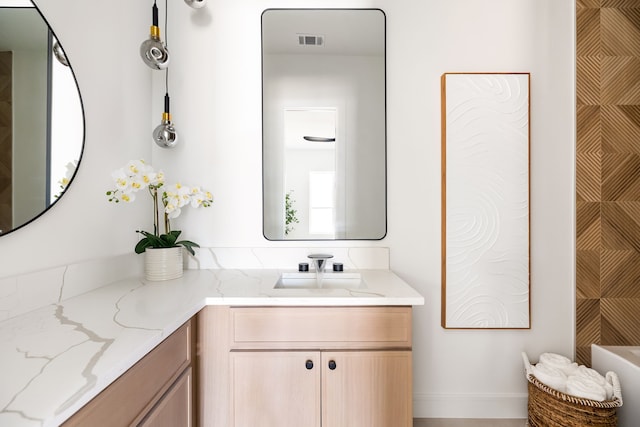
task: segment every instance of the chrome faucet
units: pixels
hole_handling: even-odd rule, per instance
[[[322,284],[322,280],[327,260],[333,258],[333,255],[329,254],[311,254],[307,257],[312,260],[316,274],[316,278],[317,286],[320,288]]]

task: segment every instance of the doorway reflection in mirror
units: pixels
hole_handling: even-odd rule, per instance
[[[336,235],[336,224],[340,222],[341,213],[336,211],[338,193],[335,187],[335,177],[337,169],[341,163],[338,158],[338,152],[344,154],[344,150],[339,150],[340,140],[336,141],[336,124],[337,108],[300,109],[284,109],[284,167],[285,171],[284,184],[284,193],[295,193],[295,199],[298,224],[285,236],[289,239],[333,239]]]

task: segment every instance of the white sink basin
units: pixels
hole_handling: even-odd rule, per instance
[[[314,289],[318,288],[329,289],[366,289],[366,284],[359,273],[337,272],[327,272],[323,273],[321,283],[318,285],[315,272],[296,273],[283,273],[275,284],[274,289]]]

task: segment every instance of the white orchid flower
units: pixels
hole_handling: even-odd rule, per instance
[[[166,199],[171,199],[172,203],[178,208],[182,207],[189,203],[189,199],[190,191],[189,187],[184,186],[180,183],[176,183],[167,187],[163,196],[163,202],[165,198]]]
[[[64,176],[60,179],[58,181],[59,186],[61,190],[58,194],[54,195],[54,198],[59,198],[66,189],[70,182],[77,168],[78,160],[74,160],[66,164],[66,171]]]
[[[59,182],[62,189],[65,189],[66,187],[69,183],[75,172],[77,168],[78,162],[79,161],[75,160],[66,164],[66,170],[65,175]]]
[[[132,160],[127,163],[127,164],[126,168],[128,172],[129,176],[134,176],[146,171],[150,168],[153,169],[145,163],[144,160]]]
[[[115,190],[107,193],[109,197],[109,201],[117,203],[121,201],[126,203],[130,203],[134,201],[136,197],[135,196],[135,192],[131,191],[122,192],[122,191]]]
[[[177,218],[181,213],[181,199],[177,193],[171,192],[164,192],[163,197],[164,211],[168,218],[171,219]]]
[[[165,212],[168,218],[170,219],[174,219],[178,217],[181,213],[181,209],[175,205],[171,204],[168,204],[165,208]]]
[[[124,201],[122,202],[130,203],[134,201],[135,201],[136,195],[135,197],[135,192],[126,192],[128,193],[123,193],[119,196],[119,200]]]
[[[112,173],[112,177],[115,183],[117,190],[122,192],[131,190],[131,182],[129,176],[126,174],[124,169],[118,169]]]
[[[210,192],[204,191],[198,187],[192,187],[190,196],[191,202],[191,207],[197,208],[201,206],[208,207],[212,201],[213,197]]]
[[[153,234],[145,231],[137,231],[144,236],[136,245],[135,252],[142,253],[148,247],[163,247],[166,242],[159,246],[163,238],[170,235],[175,237],[181,233],[179,230],[171,230],[170,219],[176,219],[181,213],[181,208],[190,204],[192,207],[209,206],[213,200],[211,193],[203,190],[199,187],[189,187],[178,183],[165,186],[165,174],[161,171],[156,171],[142,160],[131,160],[122,168],[112,172],[112,178],[115,184],[115,189],[106,192],[109,201],[117,203],[121,201],[129,204],[135,200],[137,192],[143,189],[148,189],[152,199],[154,208],[153,223]],[[183,245],[194,255],[193,248],[199,245],[189,241],[176,242]],[[165,235],[160,231],[159,211],[164,215],[164,221]],[[149,239],[151,235],[160,238],[158,242]],[[159,210],[158,203],[162,203],[163,211]]]
[[[156,173],[151,182],[151,185],[159,185],[164,184],[164,173],[161,171],[160,171]]]
[[[184,191],[179,194],[179,200],[180,198],[179,206],[182,207],[190,203],[190,194],[187,188],[187,191]]]

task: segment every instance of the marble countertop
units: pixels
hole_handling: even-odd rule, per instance
[[[360,270],[367,287],[362,289],[273,289],[282,270],[213,270],[187,270],[182,278],[164,282],[148,282],[140,278],[123,280],[66,300],[0,322],[0,425],[7,427],[58,426],[105,388],[206,305],[309,306],[424,305],[424,298],[389,270]]]

